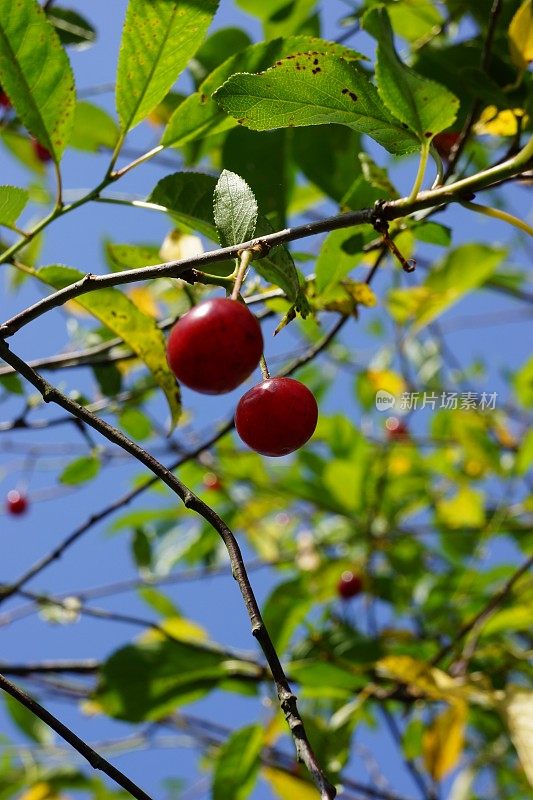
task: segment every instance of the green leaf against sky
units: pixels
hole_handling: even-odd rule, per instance
[[[28,192],[22,188],[4,185],[0,187],[0,225],[13,226],[23,210],[29,198]]]
[[[108,287],[79,296],[75,301],[89,312],[125,341],[146,365],[153,375],[156,382],[166,395],[171,415],[172,425],[176,424],[181,411],[180,394],[179,387],[167,365],[165,339],[153,318],[141,312],[128,297],[116,288]],[[58,290],[83,278],[84,273],[66,266],[55,265],[41,268],[35,274],[40,280]]]
[[[434,267],[420,286],[403,289],[391,289],[388,294],[388,308],[393,317],[400,323],[412,321],[414,330],[420,330],[468,293],[482,285],[500,265],[506,254],[506,250],[500,247],[481,244],[464,244],[452,250]]]
[[[362,258],[362,249],[363,241],[361,232],[357,232],[352,228],[330,232],[321,246],[315,266],[316,288],[320,295],[330,284],[334,284],[349,274]]]
[[[217,755],[213,778],[212,793],[212,800],[245,800],[251,792],[255,784],[260,764],[260,756],[265,732],[262,725],[257,724],[247,726],[236,731],[224,742]]]
[[[373,138],[390,152],[398,154],[410,152],[418,149],[416,137],[393,118],[380,100],[377,91],[364,72],[357,64],[334,56],[311,52],[292,55],[278,60],[272,68],[259,75],[237,74],[227,80],[214,94],[214,98],[224,110],[242,124],[255,130],[269,130],[282,127],[304,126],[337,123],[346,125]]]
[[[204,0],[200,3],[189,0],[129,0],[121,42],[117,73],[116,104],[122,131],[128,131],[141,121],[164,98],[202,42],[218,5],[218,0]]]
[[[69,143],[71,147],[88,152],[97,152],[104,148],[112,150],[116,143],[119,133],[116,121],[103,109],[86,101],[79,101],[76,106],[71,138]]]
[[[372,10],[365,15],[363,22],[365,29],[378,40],[376,75],[379,95],[391,113],[417,135],[421,142],[429,140],[437,133],[450,126],[456,118],[460,101],[446,88],[419,75],[402,63],[395,49],[392,28],[385,8],[379,7]]]
[[[252,239],[255,231],[258,213],[257,203],[253,192],[244,179],[229,170],[223,170],[215,187],[213,209],[215,223],[219,236],[220,242],[223,247],[231,246]]]
[[[49,20],[53,24],[57,31],[62,44],[67,45],[73,45],[80,49],[90,46],[96,41],[96,32],[93,26],[82,16],[71,9],[61,7],[57,5],[53,5],[48,8],[46,12]]]
[[[60,43],[58,35],[36,0],[0,0],[0,83],[7,93],[21,120],[35,138],[50,152],[54,159],[58,162],[68,142],[72,126],[75,103],[74,79],[68,58]]]
[[[268,69],[278,60],[293,53],[313,51],[326,52],[349,60],[364,58],[362,55],[340,44],[311,36],[297,35],[254,44],[227,59],[209,74],[200,85],[197,92],[190,95],[173,114],[162,136],[161,143],[165,146],[178,146],[202,136],[212,135],[237,126],[236,120],[226,115],[212,98],[213,93],[233,74],[242,72],[253,73]]]
[[[101,465],[100,459],[94,456],[82,456],[69,463],[61,473],[58,480],[65,485],[79,485],[95,478],[99,473]]]

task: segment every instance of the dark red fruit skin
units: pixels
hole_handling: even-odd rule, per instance
[[[52,156],[48,150],[37,140],[33,139],[32,144],[33,149],[36,156],[42,163],[48,163],[52,160]]]
[[[386,429],[387,433],[387,437],[389,441],[394,441],[400,439],[400,440],[409,435],[409,430],[404,422],[396,418],[391,418],[387,420]]]
[[[288,377],[276,377],[265,380],[248,391],[241,399],[236,410],[235,419],[236,429],[241,439],[251,448],[260,454],[273,457],[284,456],[298,449],[313,435],[318,419],[318,409],[316,401],[310,390],[300,382]]]
[[[203,477],[202,482],[205,488],[212,491],[220,491],[222,488],[222,484],[220,480],[216,474],[211,472],[207,472]]]
[[[241,384],[257,368],[263,349],[263,339],[260,326],[256,318],[242,303],[226,298],[216,298],[200,304],[180,318],[171,331],[167,344],[167,359],[170,368],[180,382],[192,389],[205,394],[219,394],[231,391]]]
[[[460,135],[458,132],[444,132],[436,135],[433,140],[433,145],[441,157],[445,159],[449,159],[451,151],[458,140]]]
[[[10,490],[7,495],[6,502],[6,510],[9,514],[16,515],[21,515],[28,509],[28,502],[26,496],[16,490]]]
[[[348,571],[342,574],[342,576],[337,586],[338,595],[344,600],[348,600],[359,594],[362,590],[363,586],[362,578],[358,575]]]
[[[4,91],[0,89],[0,106],[7,109],[11,107],[11,102],[9,98],[5,92]]]

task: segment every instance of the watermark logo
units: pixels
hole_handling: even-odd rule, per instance
[[[378,390],[375,397],[375,401],[376,409],[380,411],[386,411],[393,407],[394,407],[396,400],[395,396],[389,392],[385,390]]]

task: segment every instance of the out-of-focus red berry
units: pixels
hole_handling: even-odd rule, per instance
[[[212,472],[207,472],[203,477],[202,481],[205,488],[214,491],[220,491],[222,488],[222,484],[216,474]]]
[[[24,514],[28,507],[28,501],[26,496],[17,490],[13,489],[8,492],[6,500],[6,510],[9,514],[16,515]]]
[[[43,163],[48,163],[52,160],[52,156],[48,149],[43,146],[40,142],[35,139],[32,139],[32,146],[35,154],[38,159]]]
[[[349,600],[357,595],[362,591],[363,583],[361,576],[348,570],[342,573],[341,578],[337,586],[337,592],[341,599],[345,600]]]
[[[0,106],[7,109],[11,107],[11,102],[9,98],[5,92],[1,89],[0,90]]]
[[[451,151],[458,140],[460,135],[458,132],[444,132],[436,135],[433,139],[433,145],[441,157],[447,160],[450,156]]]
[[[403,438],[403,437],[408,436],[409,432],[405,422],[396,417],[388,417],[385,423],[387,434],[387,438],[391,441]]]

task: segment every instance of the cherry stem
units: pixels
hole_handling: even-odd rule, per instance
[[[270,378],[270,374],[265,357],[262,354],[260,361],[260,367],[262,374],[264,380],[268,380]]]
[[[231,296],[231,300],[238,300],[242,284],[244,280],[246,272],[253,258],[254,254],[252,250],[247,249],[242,251],[240,254],[240,263],[236,273],[235,280]]]

